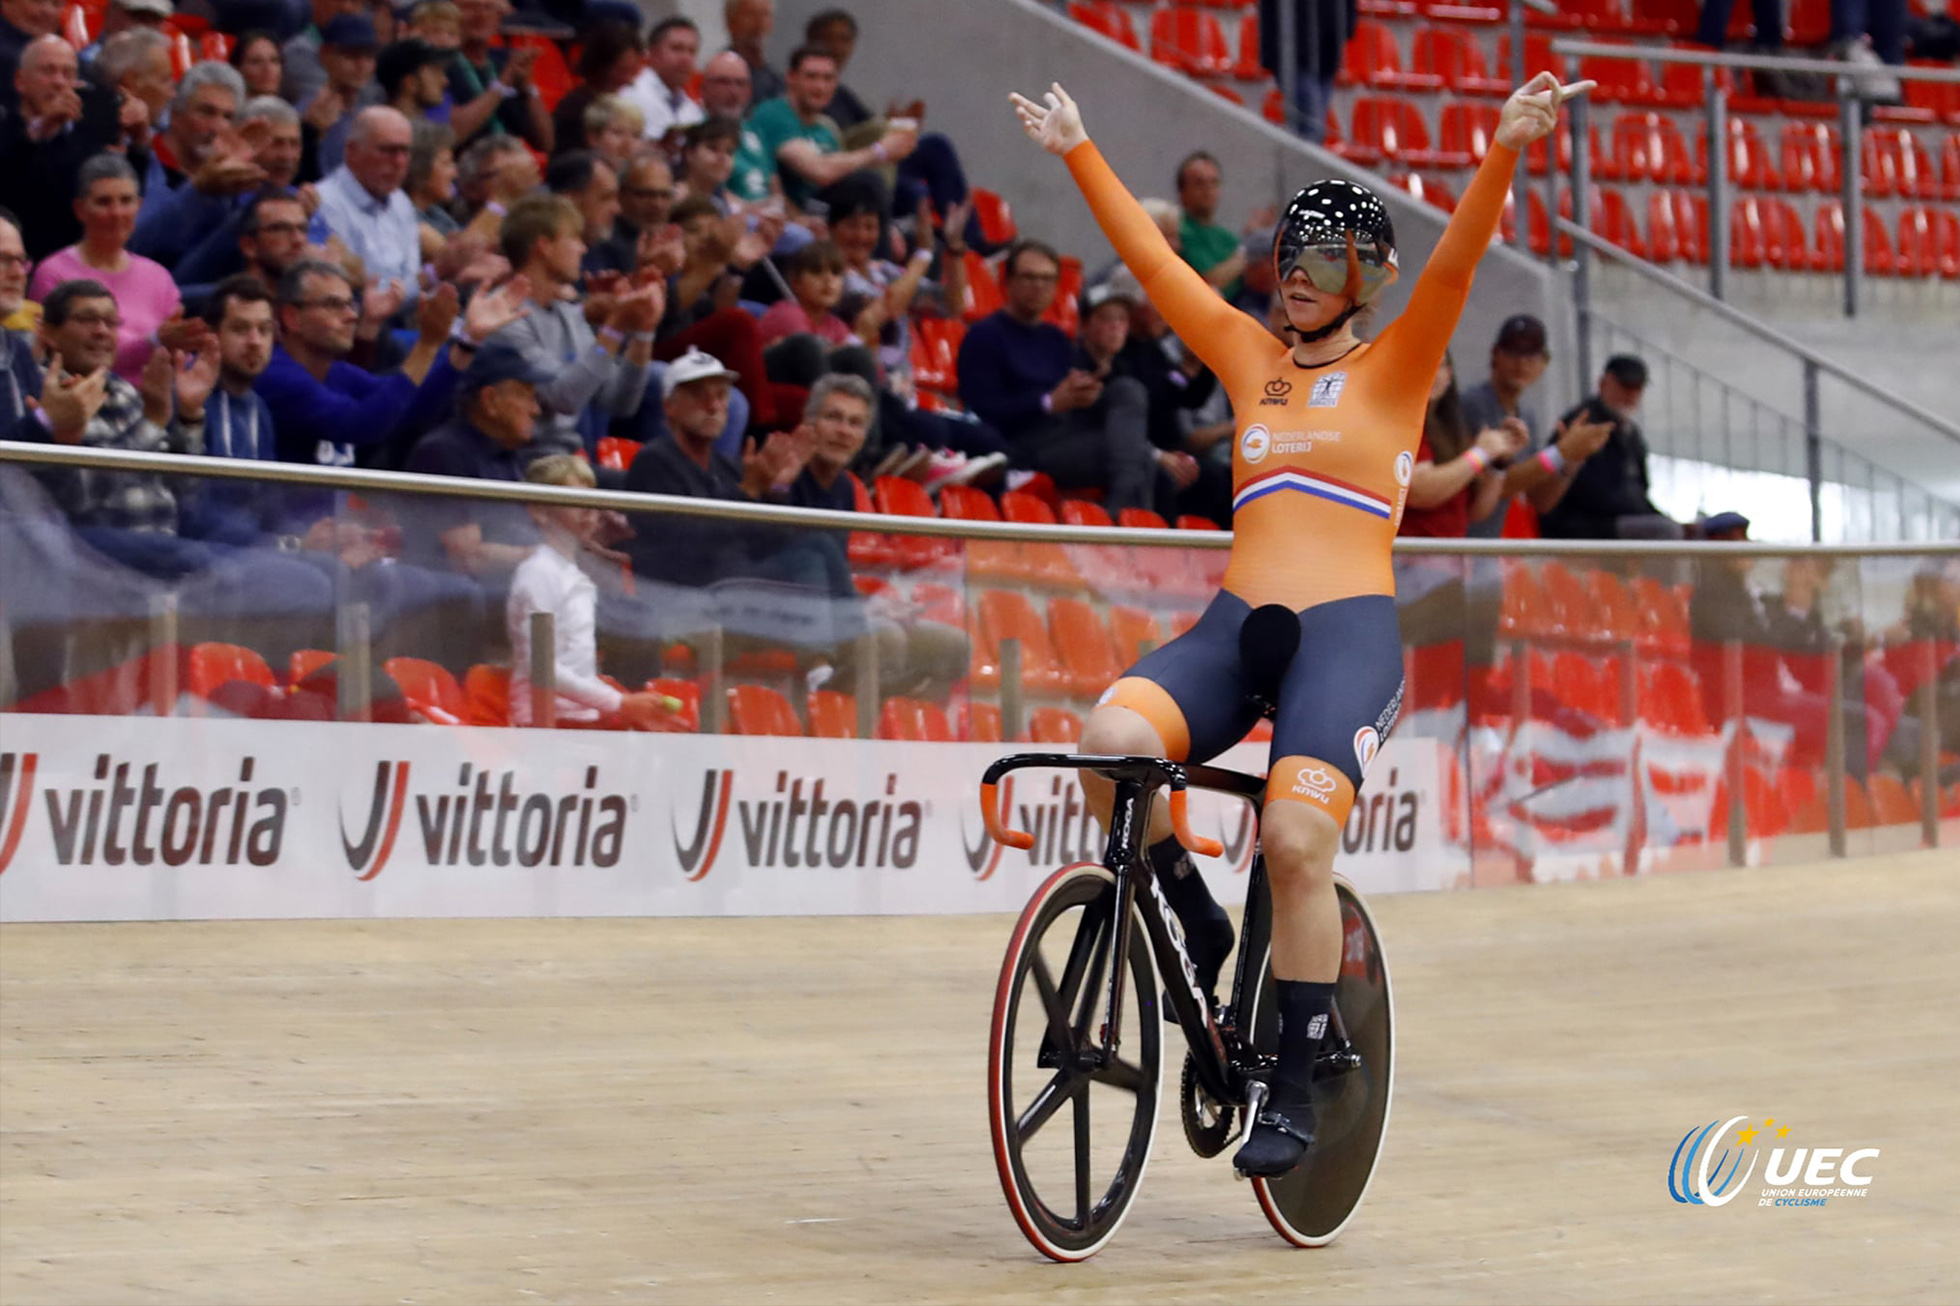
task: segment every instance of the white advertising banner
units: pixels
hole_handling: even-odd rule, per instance
[[[899,914],[1015,911],[1053,867],[1098,857],[1099,839],[1073,771],[1014,772],[1001,786],[1010,824],[1037,836],[1027,853],[994,845],[981,828],[977,779],[1004,746],[172,718],[0,715],[0,921],[327,917]],[[1379,753],[1346,834],[1341,870],[1370,894],[1445,887],[1461,859],[1442,840],[1437,740],[1392,740]],[[1224,842],[1227,855],[1204,868],[1222,900],[1241,901],[1253,849],[1248,805],[1219,794],[1193,793],[1194,826]],[[1241,745],[1218,764],[1262,771],[1264,748]]]

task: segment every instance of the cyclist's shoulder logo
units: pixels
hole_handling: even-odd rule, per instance
[[[1833,1197],[1865,1197],[1873,1180],[1861,1167],[1880,1155],[1880,1148],[1815,1148],[1786,1146],[1792,1127],[1769,1116],[1758,1126],[1751,1123],[1753,1117],[1739,1116],[1690,1128],[1678,1142],[1668,1165],[1668,1192],[1676,1203],[1708,1207],[1726,1206],[1744,1190],[1763,1161],[1763,1186],[1756,1205],[1768,1207],[1822,1207]]]
[[[1272,439],[1269,429],[1261,424],[1255,424],[1248,427],[1241,437],[1241,453],[1247,463],[1254,464],[1261,462],[1270,451]]]
[[[1265,383],[1264,390],[1264,397],[1259,401],[1261,406],[1283,406],[1289,402],[1292,386],[1291,382],[1283,378],[1274,378]]]
[[[1344,371],[1329,374],[1316,380],[1309,398],[1309,407],[1322,408],[1331,408],[1337,406],[1348,379],[1348,374]]]

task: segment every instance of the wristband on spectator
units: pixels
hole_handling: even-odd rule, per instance
[[[1563,475],[1568,463],[1562,452],[1554,445],[1549,445],[1536,456],[1536,460],[1553,476]]]
[[[1041,405],[1042,411],[1046,414],[1052,414],[1053,393],[1044,393],[1041,400]]]
[[[506,99],[512,98],[519,93],[518,89],[500,80],[492,82],[490,89],[497,91],[501,98]]]
[[[472,338],[468,333],[465,321],[459,317],[452,326],[449,338],[452,346],[460,347],[466,350],[473,351],[479,348],[480,342]]]
[[[878,141],[873,144],[872,149],[873,154],[881,163],[889,161],[889,152],[882,141]]]
[[[655,342],[657,334],[653,331],[636,331],[630,334],[628,340],[630,344],[651,344]]]
[[[610,325],[599,327],[596,333],[599,339],[609,344],[622,344],[626,339],[625,333]]]
[[[501,219],[507,215],[507,207],[499,201],[492,199],[485,204],[485,209],[493,215]]]
[[[1472,464],[1476,474],[1481,474],[1489,468],[1490,458],[1487,452],[1480,447],[1472,445],[1464,454],[1464,458]]]

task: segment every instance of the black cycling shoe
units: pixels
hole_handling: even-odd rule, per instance
[[[1218,979],[1224,963],[1235,943],[1235,931],[1226,911],[1213,900],[1206,904],[1209,909],[1197,920],[1188,920],[1179,912],[1178,918],[1187,951],[1197,978],[1199,988],[1206,996],[1209,1010],[1215,1013],[1218,1007],[1216,992]],[[1176,1023],[1167,990],[1163,999],[1164,1019],[1169,1023]]]
[[[1233,1162],[1236,1172],[1243,1177],[1276,1178],[1289,1172],[1299,1165],[1314,1140],[1314,1120],[1311,1104],[1276,1103],[1269,1105],[1260,1114],[1246,1141],[1234,1155]]]

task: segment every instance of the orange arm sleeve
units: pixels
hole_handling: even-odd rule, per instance
[[[1172,330],[1231,389],[1242,363],[1268,356],[1278,347],[1264,327],[1230,305],[1174,252],[1153,220],[1130,195],[1093,143],[1085,141],[1069,151],[1065,160],[1102,230]]]
[[[1407,306],[1392,327],[1396,351],[1424,381],[1442,359],[1467,298],[1476,267],[1498,229],[1519,154],[1512,149],[1493,143],[1420,275]]]

